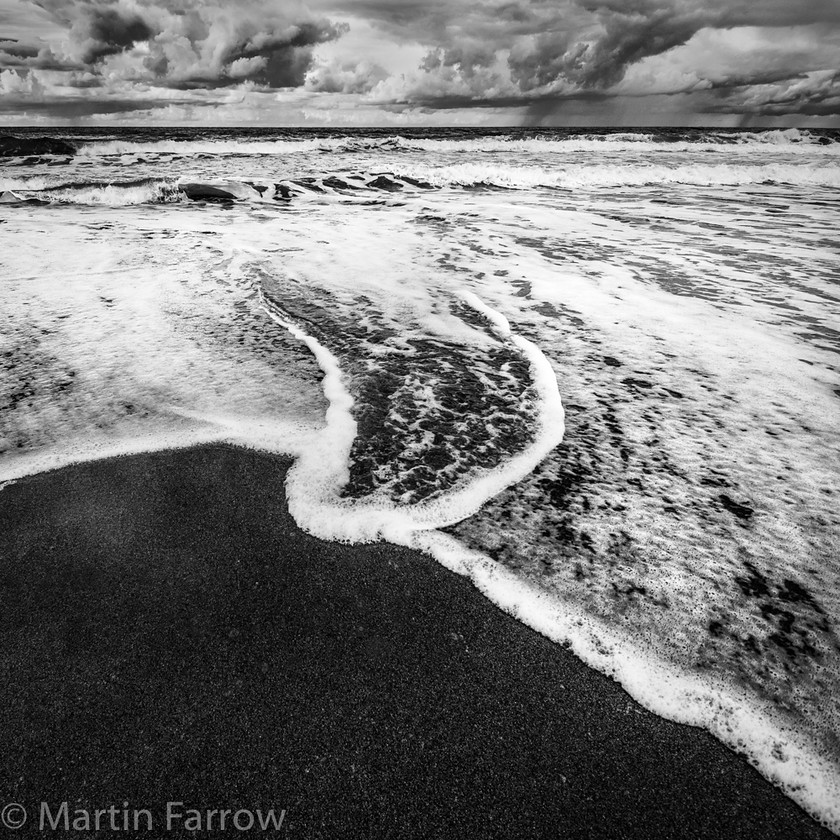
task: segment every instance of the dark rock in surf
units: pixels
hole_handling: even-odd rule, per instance
[[[303,179],[290,182],[306,190],[319,193],[323,193],[326,191],[321,187],[315,183],[314,179],[310,178]]]
[[[342,189],[347,189],[356,190],[360,188],[357,185],[351,184],[341,179],[334,176],[331,176],[322,180],[323,186],[333,189],[339,190]]]
[[[0,157],[7,157],[53,155],[75,155],[76,148],[65,141],[49,137],[28,137],[22,138],[8,135],[0,136]]]
[[[434,189],[434,185],[426,181],[415,179],[404,175],[401,176],[401,180],[412,186],[422,189]]]
[[[261,192],[254,187],[243,182],[231,181],[179,183],[178,188],[192,200],[205,201],[228,201],[261,199]]]
[[[403,189],[403,185],[393,180],[384,175],[381,175],[371,181],[367,182],[367,186],[377,189],[381,189],[391,192],[396,192]]]

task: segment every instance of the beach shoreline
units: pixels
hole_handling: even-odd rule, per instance
[[[638,705],[615,683],[499,610],[465,581],[419,553],[387,545],[349,546],[319,541],[297,529],[286,510],[282,484],[290,460],[221,444],[78,464],[18,481],[0,491],[3,604],[3,787],[5,797],[36,813],[40,802],[93,809],[126,803],[162,816],[167,801],[195,808],[275,808],[287,811],[282,831],[296,837],[647,837],[829,838],[829,834],[748,765],[705,732],[658,718]]]

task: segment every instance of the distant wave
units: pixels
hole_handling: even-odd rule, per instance
[[[370,154],[420,151],[477,153],[529,151],[539,153],[631,148],[641,152],[646,146],[660,150],[666,147],[672,151],[726,147],[729,151],[749,153],[756,145],[767,151],[778,148],[790,151],[799,148],[810,153],[840,154],[840,143],[835,133],[815,133],[798,129],[753,132],[736,132],[713,131],[695,132],[651,131],[557,135],[552,133],[518,136],[514,133],[501,135],[449,138],[429,138],[399,135],[384,137],[373,136],[262,138],[249,139],[161,140],[116,140],[90,141],[80,146],[79,155],[83,157],[112,156],[184,156],[283,155],[319,152],[327,154]]]
[[[716,165],[681,165],[677,166],[600,164],[596,166],[578,166],[563,168],[520,167],[478,162],[441,167],[429,167],[418,165],[397,169],[396,175],[426,181],[436,186],[487,187],[518,189],[545,187],[564,189],[586,189],[603,187],[654,186],[662,184],[680,184],[696,186],[733,186],[772,183],[809,186],[840,186],[840,168],[834,165],[774,163],[755,165],[720,164]]]

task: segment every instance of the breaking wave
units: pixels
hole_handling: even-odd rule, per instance
[[[175,180],[145,179],[119,183],[110,183],[78,181],[64,181],[43,177],[15,179],[0,179],[0,193],[9,192],[24,200],[35,200],[45,203],[63,205],[122,206],[175,203],[186,199]]]
[[[517,166],[488,161],[442,166],[415,164],[394,167],[388,172],[367,171],[341,172],[257,183],[251,180],[197,181],[202,185],[230,192],[229,196],[215,196],[215,200],[250,201],[305,199],[337,197],[364,202],[371,199],[443,189],[483,190],[517,190],[542,189],[577,191],[676,185],[707,187],[785,185],[800,187],[840,187],[840,167],[824,163],[744,165],[616,166],[607,165],[548,168],[537,166]],[[44,178],[0,179],[0,192],[10,191],[24,200],[36,199],[52,204],[123,206],[146,204],[167,204],[187,201],[190,190],[184,178],[150,178],[137,181],[109,183],[77,181],[63,182]],[[214,200],[214,196],[190,194],[193,199]]]
[[[811,186],[840,186],[840,168],[833,165],[821,165],[773,164],[745,166],[728,164],[712,165],[676,165],[672,167],[657,165],[640,165],[634,166],[602,164],[598,166],[582,166],[554,169],[545,169],[541,167],[521,167],[490,163],[471,163],[442,167],[413,166],[400,171],[396,174],[425,181],[439,187],[456,186],[469,188],[482,186],[515,189],[542,187],[565,189],[581,189],[630,186],[637,187],[667,184],[681,184],[695,186],[731,186],[772,183]]]
[[[808,153],[837,154],[840,149],[840,132],[813,132],[795,129],[748,132],[706,131],[670,131],[591,133],[514,133],[472,137],[465,131],[454,137],[445,136],[394,135],[390,136],[300,137],[281,138],[266,136],[253,139],[149,140],[99,140],[87,142],[80,146],[78,155],[84,157],[117,156],[230,156],[291,155],[300,153],[367,154],[427,151],[460,153],[527,152],[566,152],[608,149],[618,151],[629,147],[637,151],[647,148],[674,151],[725,148],[730,153],[748,155],[757,145],[767,152],[776,148],[790,152],[799,149]]]
[[[36,196],[52,203],[113,206],[127,206],[143,204],[161,204],[178,202],[185,198],[176,183],[163,180],[143,180],[145,181],[113,184],[94,184],[74,183],[43,190]]]

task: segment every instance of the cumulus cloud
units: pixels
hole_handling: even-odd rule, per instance
[[[37,99],[42,97],[45,89],[39,80],[32,74],[7,69],[0,71],[0,95],[7,99],[13,97],[21,97],[25,96],[32,99]]]
[[[520,95],[512,84],[501,56],[493,56],[486,61],[478,62],[471,61],[463,63],[454,56],[452,50],[440,54],[430,53],[426,55],[416,73],[390,77],[377,85],[371,90],[370,97],[384,104],[413,105],[430,108],[493,107],[522,104]]]
[[[328,93],[363,94],[369,92],[388,77],[387,72],[379,65],[370,61],[350,62],[333,61],[328,63],[317,63],[309,70],[305,84],[307,89],[312,91]]]
[[[107,79],[132,79],[181,88],[222,86],[248,80],[270,87],[296,87],[302,85],[312,61],[313,47],[340,36],[344,27],[313,15],[300,5],[278,6],[247,0],[223,4],[200,3],[195,0],[173,0],[164,4],[145,0],[39,0],[40,7],[61,27],[62,34],[38,51],[33,44],[0,45],[0,66],[46,67],[49,63],[67,69],[85,69]]]

